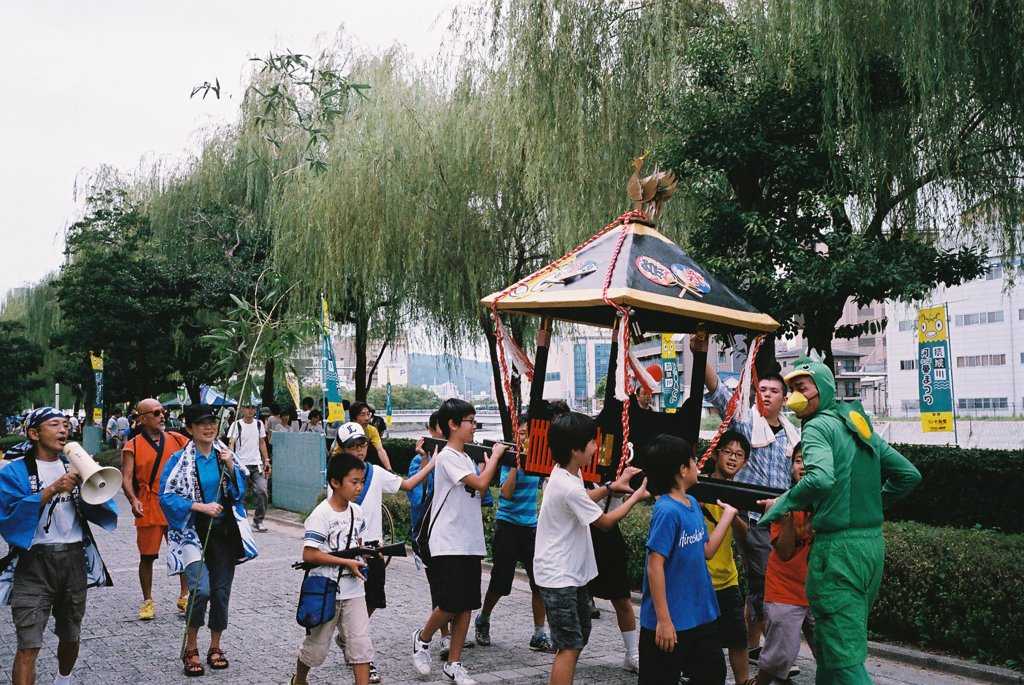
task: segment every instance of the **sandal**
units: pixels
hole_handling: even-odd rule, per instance
[[[215,670],[221,670],[229,667],[229,661],[226,659],[225,654],[220,648],[211,648],[208,651],[207,658],[207,662],[210,667]]]
[[[198,649],[186,649],[182,655],[183,669],[184,675],[189,677],[200,676],[204,674],[205,670],[202,664],[197,661],[192,661],[193,658],[198,659],[199,655]]]

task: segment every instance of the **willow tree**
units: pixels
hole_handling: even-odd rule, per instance
[[[959,221],[964,228],[981,234],[1006,256],[1021,253],[1024,104],[1024,50],[1024,6],[1017,0],[930,0],[886,0],[866,4],[813,0],[744,0],[739,3],[741,15],[755,23],[750,37],[758,59],[786,83],[809,77],[821,80],[823,124],[831,144],[859,162],[848,169],[852,182],[874,196],[883,208],[902,205],[919,220],[946,232]],[[868,205],[862,214],[886,219]]]
[[[318,147],[323,164],[300,166],[281,179],[281,190],[274,206],[274,261],[278,269],[301,286],[296,292],[297,305],[318,312],[320,292],[326,295],[334,321],[351,327],[354,332],[354,378],[356,399],[364,400],[375,369],[387,346],[403,331],[412,307],[410,297],[414,287],[412,262],[423,247],[409,240],[409,229],[422,209],[417,201],[420,186],[408,161],[406,146],[417,133],[415,118],[409,113],[432,94],[406,77],[410,69],[401,54],[394,50],[378,58],[359,59],[351,66],[351,77],[371,83],[373,88],[365,97],[352,99],[331,121]]]

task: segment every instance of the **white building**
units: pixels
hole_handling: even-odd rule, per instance
[[[1005,263],[993,258],[988,275],[959,286],[937,289],[927,301],[911,306],[895,303],[886,304],[889,390],[889,406],[893,416],[919,416],[916,321],[918,308],[946,305],[948,309],[948,328],[955,409],[958,416],[1018,416],[1024,414],[1024,285],[1005,289],[1005,277],[1010,269],[1015,269],[1017,282],[1024,278],[1020,259]]]

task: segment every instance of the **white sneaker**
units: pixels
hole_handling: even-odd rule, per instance
[[[478,682],[470,677],[466,669],[462,666],[461,662],[447,662],[443,667],[443,672],[450,680],[454,681],[456,685],[478,685]]]
[[[425,643],[420,640],[420,629],[415,629],[413,636],[413,655],[412,659],[414,667],[420,675],[426,675],[430,673],[431,667],[431,659],[429,651],[429,643]]]
[[[639,673],[639,654],[630,654],[626,653],[622,665],[623,670],[634,673]]]
[[[441,638],[440,642],[440,646],[439,655],[442,660],[447,660],[450,650],[451,639],[449,635],[446,635]]]

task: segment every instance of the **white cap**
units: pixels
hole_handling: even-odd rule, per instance
[[[354,442],[359,439],[367,440],[366,435],[361,425],[354,422],[344,423],[338,430],[337,437],[338,443],[344,447],[351,447]]]

